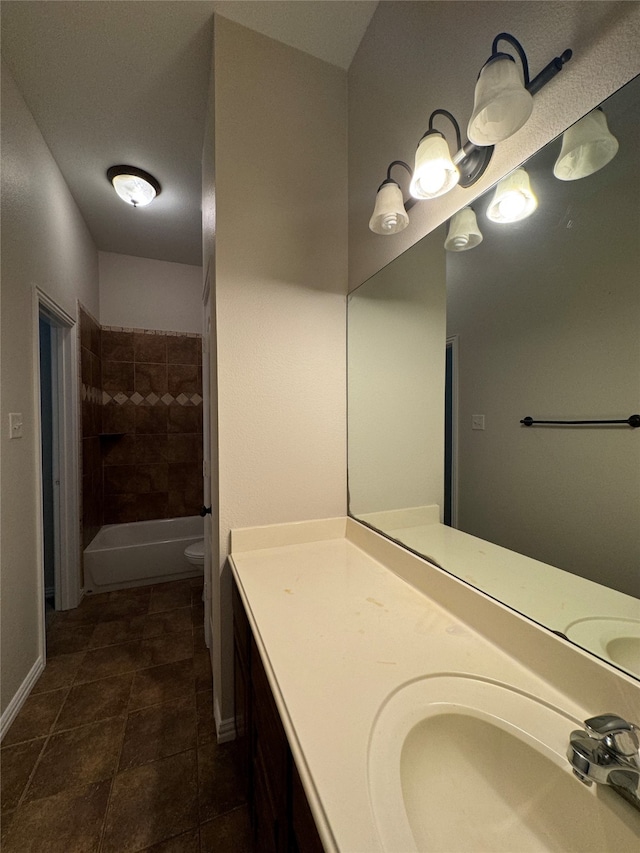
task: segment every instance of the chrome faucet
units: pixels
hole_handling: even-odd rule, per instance
[[[571,733],[567,756],[578,779],[589,786],[594,782],[609,785],[634,806],[640,810],[640,754],[639,727],[613,714],[605,714],[585,720],[585,729],[576,730]]]

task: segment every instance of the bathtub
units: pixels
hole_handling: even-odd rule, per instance
[[[84,581],[85,593],[95,593],[192,577],[199,575],[198,569],[186,562],[183,551],[187,546],[204,538],[203,519],[198,516],[108,525],[101,527],[97,535],[84,551]]]

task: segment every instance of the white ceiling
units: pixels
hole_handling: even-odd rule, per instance
[[[201,188],[200,169],[210,57],[213,11],[342,68],[348,68],[378,3],[362,0],[238,0],[218,2],[199,0],[58,0],[3,0],[1,6],[2,56],[11,71],[85,219],[99,250],[197,265],[201,264]],[[162,184],[162,194],[148,207],[136,210],[121,203],[104,177],[107,167],[120,163],[137,166],[151,172]]]

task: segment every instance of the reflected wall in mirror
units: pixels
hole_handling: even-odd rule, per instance
[[[636,78],[602,104],[611,130],[619,143],[618,155],[599,171],[581,180],[561,181],[552,174],[562,140],[552,142],[525,163],[539,207],[528,219],[508,224],[492,223],[485,214],[494,190],[472,203],[484,241],[467,252],[444,252],[444,233],[433,232],[351,294],[349,301],[349,467],[350,513],[484,591],[636,677],[640,677],[640,432],[627,426],[522,426],[521,419],[560,420],[622,419],[640,411],[640,99],[640,78]]]

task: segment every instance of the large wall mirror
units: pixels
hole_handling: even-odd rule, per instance
[[[526,417],[539,421],[623,421],[640,410],[640,78],[636,78],[601,105],[610,130],[620,145],[614,158],[598,171],[578,180],[560,180],[553,175],[562,140],[556,139],[523,164],[539,204],[534,213],[520,222],[496,223],[486,216],[495,188],[471,204],[484,240],[470,251],[444,251],[445,227],[434,231],[350,294],[348,307],[349,431],[349,514],[629,674],[640,679],[640,429],[626,424],[522,424]]]

